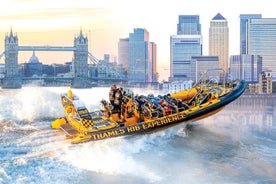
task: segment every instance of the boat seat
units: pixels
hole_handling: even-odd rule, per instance
[[[202,92],[204,90],[200,90],[195,94],[197,95],[194,95],[192,99],[188,102],[188,105],[191,105]]]
[[[198,105],[200,105],[206,102],[207,102],[208,98],[209,95],[207,94],[203,94],[203,97],[199,99]]]

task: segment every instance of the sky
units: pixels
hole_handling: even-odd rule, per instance
[[[154,0],[1,0],[0,11],[0,55],[4,50],[4,39],[6,34],[12,29],[17,35],[19,39],[19,45],[23,45],[40,46],[44,45],[55,46],[73,46],[74,37],[82,30],[89,40],[89,51],[99,59],[103,59],[103,54],[109,54],[113,57],[117,57],[118,53],[118,43],[119,39],[129,37],[129,33],[133,32],[134,28],[145,28],[149,33],[150,41],[157,43],[157,63],[160,79],[167,79],[169,73],[170,51],[170,36],[176,34],[179,15],[199,15],[202,28],[203,42],[203,55],[208,55],[208,31],[211,19],[219,12],[228,21],[229,33],[229,54],[234,55],[239,54],[239,14],[262,14],[262,18],[276,18],[276,13],[273,0],[242,0],[238,1],[220,0],[164,0],[160,1]],[[61,52],[35,52],[42,63],[64,63],[72,60],[73,53]],[[19,52],[19,63],[27,62],[33,53],[30,52]],[[4,63],[4,59],[2,56],[0,63]]]

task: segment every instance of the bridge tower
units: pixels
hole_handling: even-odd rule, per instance
[[[88,38],[83,35],[82,30],[80,30],[80,33],[78,37],[75,37],[74,42],[74,46],[76,49],[74,52],[74,59],[73,63],[74,71],[74,78],[72,83],[72,87],[77,88],[86,88],[91,87],[91,82],[89,81],[88,74]]]
[[[13,34],[12,29],[10,30],[10,34],[7,34],[5,38],[5,76],[4,76],[2,88],[21,88],[22,86],[22,79],[19,74],[18,67],[18,39],[17,35]]]

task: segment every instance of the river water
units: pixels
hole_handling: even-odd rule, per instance
[[[50,128],[51,123],[55,118],[63,116],[63,110],[60,101],[60,94],[67,91],[67,87],[25,87],[17,90],[8,90],[0,89],[0,184],[23,184],[28,183],[53,184],[75,184],[122,183],[143,184],[148,183],[169,184],[226,183],[276,183],[276,110],[275,97],[242,96],[218,113],[205,119],[186,125],[182,124],[151,134],[113,138],[100,141],[77,144],[70,144],[62,132]],[[92,88],[90,89],[73,89],[73,92],[79,96],[90,110],[99,108],[99,100],[108,98],[108,88]],[[137,93],[152,93],[141,88]]]

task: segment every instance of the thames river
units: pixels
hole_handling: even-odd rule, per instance
[[[0,184],[21,184],[30,183],[53,184],[82,183],[86,184],[110,183],[114,184],[129,183],[135,184],[156,183],[160,184],[207,183],[217,184],[226,183],[256,184],[263,183],[276,183],[276,96],[266,96],[244,95],[218,113],[210,117],[187,125],[182,124],[151,134],[113,138],[107,140],[77,144],[70,144],[61,131],[50,129],[51,122],[56,118],[64,116],[60,100],[60,94],[67,91],[67,87],[23,87],[22,89],[12,90],[0,89]],[[74,93],[82,99],[89,110],[98,109],[100,99],[107,99],[109,88],[92,88],[90,89],[73,89]],[[136,89],[137,93],[159,93],[156,91],[147,91],[143,89]]]

